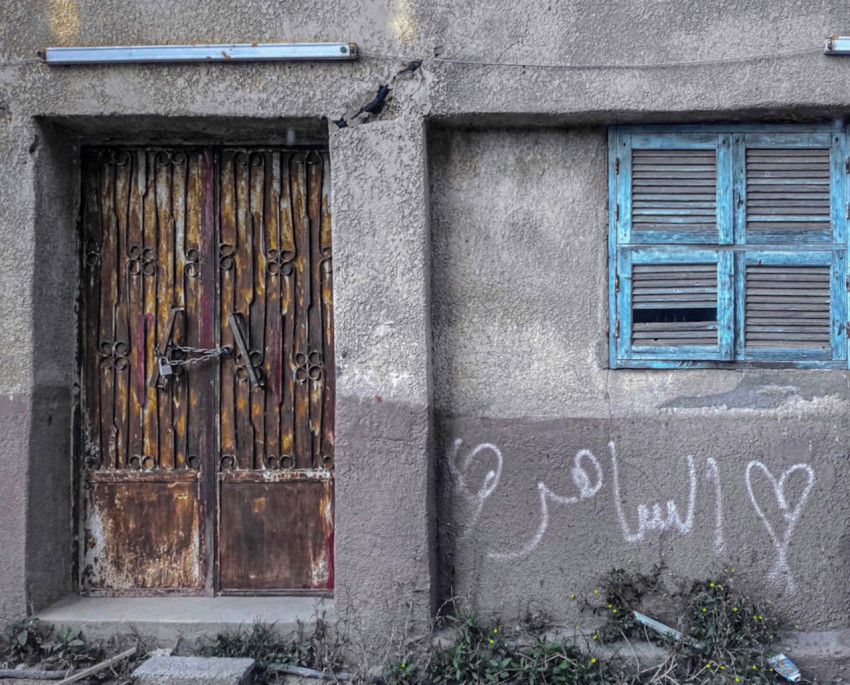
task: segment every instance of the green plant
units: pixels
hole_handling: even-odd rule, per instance
[[[56,632],[52,626],[43,624],[35,617],[28,617],[7,624],[5,631],[0,657],[7,665],[28,664],[40,664],[42,668],[50,670],[61,670],[93,662],[102,655],[102,649],[83,640],[79,632],[63,627]]]
[[[275,662],[290,663],[303,666],[311,665],[309,645],[283,639],[273,624],[256,621],[248,627],[235,630],[230,630],[217,634],[209,644],[203,645],[199,651],[210,656],[251,658],[263,665]]]
[[[323,670],[334,670],[342,665],[337,638],[329,629],[325,621],[318,618],[310,634],[305,633],[304,627],[299,624],[294,639],[284,639],[273,624],[255,620],[250,626],[217,634],[212,640],[199,646],[198,653],[210,656],[233,657],[245,657],[255,659],[262,669],[272,663],[281,663]]]
[[[93,653],[95,650],[83,640],[79,632],[63,627],[54,633],[49,641],[43,641],[41,646],[43,657],[43,661],[49,664],[55,664],[61,667],[74,666],[93,661],[95,657]]]
[[[660,568],[651,576],[634,575],[619,569],[610,573],[605,585],[604,599],[606,605],[593,607],[596,613],[606,613],[611,620],[602,631],[606,639],[620,637],[645,639],[663,645],[669,654],[667,660],[654,671],[633,677],[630,683],[698,683],[706,685],[733,683],[773,683],[777,679],[767,659],[773,654],[779,626],[777,620],[736,589],[733,577],[698,581],[666,598],[676,617],[676,627],[683,633],[681,641],[651,631],[636,620],[633,611],[643,609],[642,604],[647,597],[660,594]]]
[[[382,674],[382,678],[385,685],[413,685],[419,682],[420,675],[418,667],[406,659],[401,660],[391,660],[384,669]]]
[[[594,657],[583,653],[575,646],[562,643],[552,643],[539,637],[529,645],[521,645],[515,640],[508,640],[498,626],[484,625],[474,618],[462,614],[445,618],[459,635],[456,645],[437,651],[432,655],[426,678],[434,683],[501,683],[514,682],[532,685],[592,685],[612,682],[608,665]]]
[[[38,659],[41,655],[41,644],[48,629],[42,626],[36,617],[28,617],[7,624],[5,631],[4,651],[7,659],[10,658],[19,662],[30,663]]]

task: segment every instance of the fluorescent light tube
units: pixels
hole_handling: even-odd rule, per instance
[[[355,60],[358,56],[356,43],[268,43],[262,44],[157,45],[88,47],[49,47],[38,53],[47,63],[53,65],[92,64],[150,63],[196,62],[217,61],[286,61]]]

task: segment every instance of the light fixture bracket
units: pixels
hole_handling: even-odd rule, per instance
[[[824,54],[829,55],[850,55],[850,37],[846,36],[831,36],[825,40]]]

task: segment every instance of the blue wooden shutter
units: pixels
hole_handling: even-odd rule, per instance
[[[738,359],[752,361],[826,361],[846,359],[845,323],[846,319],[845,250],[819,251],[790,250],[786,251],[748,251],[739,255],[741,265],[738,269],[736,355]]]
[[[848,359],[845,324],[847,319],[846,256],[847,227],[846,206],[845,136],[839,131],[798,131],[774,127],[765,131],[736,134],[733,139],[735,210],[735,243],[742,248],[736,256],[736,358],[740,360],[823,363]]]
[[[723,133],[655,132],[623,128],[613,130],[610,137],[609,172],[610,189],[611,359],[612,366],[627,365],[669,366],[681,361],[729,361],[733,355],[733,260],[731,252],[709,248],[732,243],[732,172],[731,135]]]
[[[735,244],[777,245],[787,249],[804,249],[809,245],[845,242],[847,237],[845,211],[844,136],[836,132],[795,132],[787,130],[734,135],[733,150],[736,201]]]
[[[621,251],[618,257],[617,300],[617,358],[622,361],[631,360],[668,362],[687,361],[728,360],[732,358],[733,292],[733,260],[730,252],[695,248],[680,250],[652,248],[638,248]]]
[[[643,133],[620,129],[616,135],[616,164],[619,186],[613,209],[617,219],[617,241],[619,245],[632,244],[670,245],[675,244],[728,244],[732,242],[731,199],[732,162],[731,153],[731,138],[728,134],[706,133]]]

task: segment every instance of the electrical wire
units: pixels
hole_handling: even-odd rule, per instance
[[[7,60],[0,61],[0,66],[16,66],[26,64],[40,62],[44,61],[40,58],[37,57],[33,58],[23,58]]]
[[[480,60],[453,59],[436,57],[425,58],[379,53],[359,49],[359,54],[363,57],[376,60],[415,61],[466,66],[524,68],[579,70],[622,70],[645,69],[662,69],[680,67],[752,62],[806,55],[823,54],[821,49],[808,48],[769,54],[752,55],[704,60],[653,62],[643,63],[613,63],[607,64],[593,63],[551,64],[504,62],[492,62]]]
[[[753,62],[817,54],[823,54],[821,49],[808,48],[767,54],[762,54],[700,60],[690,60],[655,62],[617,63],[548,63],[550,64],[490,61],[470,59],[455,59],[435,57],[414,57],[395,54],[380,53],[359,49],[359,55],[367,59],[409,62],[420,61],[426,63],[446,64],[464,66],[580,70],[615,70],[662,69],[680,67],[701,66]],[[16,66],[34,63],[43,63],[42,59],[36,57],[0,61],[0,66]]]

